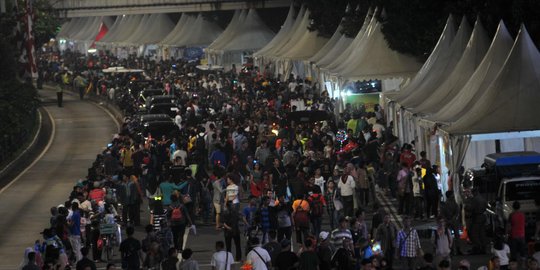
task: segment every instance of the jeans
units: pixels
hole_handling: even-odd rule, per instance
[[[240,233],[239,232],[233,233],[227,233],[226,231],[225,236],[225,243],[227,252],[231,252],[232,246],[232,241],[230,240],[234,240],[235,248],[235,261],[241,261],[242,256],[241,249]]]
[[[306,228],[298,227],[295,229],[296,233],[296,242],[301,245],[305,244],[304,243],[304,240],[306,240],[309,234],[309,228]]]
[[[173,238],[174,246],[177,250],[182,250],[183,248],[183,244],[184,236],[186,228],[186,224],[184,222],[183,224],[173,225],[170,226],[171,230],[173,234]]]
[[[345,216],[353,217],[354,207],[353,197],[352,195],[350,196],[342,196],[343,210],[344,217]]]
[[[337,211],[334,209],[330,210],[327,210],[328,216],[330,220],[330,224],[331,230],[333,230],[337,227],[338,221],[338,211]]]
[[[70,235],[69,238],[70,244],[71,242],[72,249],[77,261],[81,260],[82,258],[81,247],[81,236],[79,235]]]
[[[291,240],[292,234],[292,226],[288,226],[290,227],[279,227],[277,230],[277,238],[278,242],[281,242],[281,240],[286,239]]]
[[[311,219],[312,231],[313,235],[318,236],[321,230],[322,222],[322,217],[311,217]]]

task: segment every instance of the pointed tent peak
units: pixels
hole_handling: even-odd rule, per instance
[[[355,9],[356,12],[359,12],[361,8],[360,5],[361,4],[358,4]],[[369,10],[368,9],[368,14],[370,10],[371,12],[371,6]]]
[[[484,38],[486,35],[486,31],[481,21],[477,15],[477,19],[475,22],[474,27],[467,46],[472,46],[474,42],[478,40],[479,36],[480,38]],[[489,42],[488,45],[489,47]]]
[[[540,53],[531,38],[524,24],[522,23],[519,31],[516,38],[515,45],[513,46],[517,46],[517,49],[520,49],[522,55],[528,55],[531,57],[527,57],[527,61],[528,60],[534,59],[533,66],[540,66],[540,65],[534,63],[540,62]],[[509,57],[510,58],[514,52],[513,53],[513,49]],[[540,71],[539,69],[535,71]]]
[[[345,13],[347,13],[351,12],[351,8],[352,10],[350,3],[348,3],[345,9]]]
[[[385,19],[387,18],[387,13],[385,8],[383,7],[380,14],[380,18]]]

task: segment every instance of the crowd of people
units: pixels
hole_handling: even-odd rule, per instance
[[[103,261],[109,244],[119,245],[121,264],[108,264],[107,269],[198,269],[198,263],[191,258],[193,252],[184,241],[185,234],[195,230],[197,225],[211,225],[224,234],[224,241],[218,241],[211,263],[214,270],[229,270],[234,262],[246,261],[254,270],[329,269],[449,269],[453,254],[465,253],[459,232],[462,228],[461,207],[456,203],[452,190],[442,194],[442,182],[439,168],[428,160],[425,151],[415,155],[414,143],[400,145],[379,105],[373,108],[346,106],[343,112],[335,115],[336,101],[316,83],[291,76],[284,78],[249,66],[222,72],[199,72],[193,64],[182,61],[154,61],[133,57],[123,60],[107,55],[84,57],[68,52],[58,61],[41,61],[40,78],[62,90],[74,88],[82,99],[87,95],[98,95],[115,102],[126,116],[121,129],[104,151],[98,154],[87,175],[78,181],[64,203],[51,209],[50,225],[43,232],[43,239],[25,253],[26,260],[37,267],[23,269],[95,269],[95,264]],[[181,101],[174,122],[178,128],[160,137],[142,136],[137,132],[137,94],[145,88],[159,88]],[[476,253],[492,252],[498,256],[489,263],[490,269],[517,269],[510,266],[529,255],[521,252],[521,242],[506,250],[502,239],[497,239],[492,250],[488,250],[477,215],[484,212],[481,195],[476,193],[465,200],[465,217]],[[424,252],[419,234],[412,226],[413,220],[436,221],[432,252]],[[399,227],[378,203],[376,192],[398,202],[398,212],[403,218],[403,226]],[[322,121],[302,122],[292,118],[290,113],[301,110],[327,112],[332,116]],[[146,203],[151,211],[145,237],[139,241],[134,236],[134,228],[147,223],[140,215],[140,207]],[[103,74],[99,70],[113,66],[144,69],[144,74]],[[110,238],[103,238],[103,223],[119,227]],[[529,264],[528,269],[537,269],[538,251]],[[470,263],[462,260],[459,269],[469,269]],[[119,97],[127,94],[133,96],[130,103]],[[522,232],[511,223],[512,234]],[[240,245],[244,236],[248,239],[246,248]],[[372,214],[372,220],[366,220],[366,213]]]

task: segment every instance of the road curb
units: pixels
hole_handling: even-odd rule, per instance
[[[44,150],[52,134],[52,121],[53,121],[43,107],[39,107],[38,112],[39,123],[38,129],[34,136],[33,140],[29,146],[0,172],[0,188],[2,188],[10,183],[14,178],[34,161],[34,157]]]

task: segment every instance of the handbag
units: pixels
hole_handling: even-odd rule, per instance
[[[182,200],[183,204],[187,204],[192,202],[192,199],[189,193],[190,191],[191,184],[188,184],[188,188],[187,193],[182,195]]]
[[[343,209],[343,204],[340,199],[337,198],[337,191],[338,190],[334,191],[333,201],[334,207],[336,211],[339,211]]]

